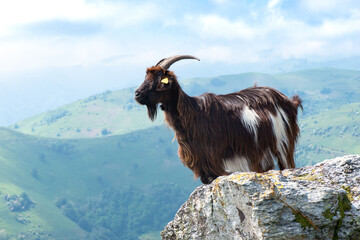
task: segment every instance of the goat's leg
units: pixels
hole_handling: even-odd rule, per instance
[[[212,173],[208,174],[210,173],[206,174],[206,173],[202,171],[200,177],[201,182],[204,184],[209,184],[219,176],[216,176],[216,175]]]

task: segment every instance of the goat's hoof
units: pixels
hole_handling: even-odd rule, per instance
[[[209,184],[212,182],[208,180],[210,179],[209,178],[204,176],[201,176],[200,179],[203,184]]]

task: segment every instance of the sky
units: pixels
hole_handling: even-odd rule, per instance
[[[14,96],[25,105],[33,101],[32,109],[38,105],[38,112],[94,93],[109,89],[114,90],[139,84],[144,80],[145,69],[157,63],[160,59],[177,54],[190,54],[201,58],[200,62],[182,61],[171,67],[181,79],[202,76],[211,76],[257,70],[262,66],[290,59],[305,59],[309,61],[323,61],[356,56],[360,56],[360,1],[354,0],[248,0],[168,1],[153,0],[149,1],[81,0],[13,0],[0,2],[0,85],[1,91],[0,108],[9,105],[9,101],[15,101]]]

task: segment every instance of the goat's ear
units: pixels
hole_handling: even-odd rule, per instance
[[[166,77],[166,78],[161,79],[156,89],[158,91],[163,91],[169,88],[171,83],[169,79],[169,78]]]

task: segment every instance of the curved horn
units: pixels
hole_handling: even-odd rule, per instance
[[[199,61],[200,61],[200,59],[196,57],[189,55],[176,55],[171,57],[165,58],[159,61],[155,66],[159,66],[166,70],[174,63],[180,60],[185,59],[195,59]]]

